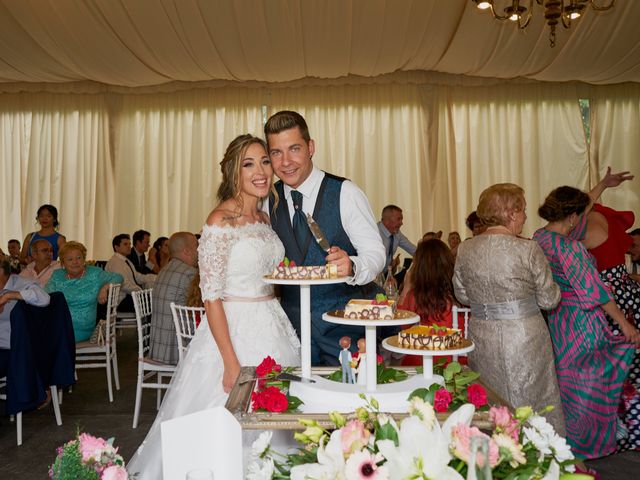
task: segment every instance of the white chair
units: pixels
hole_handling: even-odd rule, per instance
[[[169,384],[164,382],[163,379],[171,377],[177,367],[154,360],[148,357],[150,346],[150,337],[152,306],[152,289],[131,292],[136,315],[136,320],[138,336],[138,368],[136,394],[133,423],[133,428],[137,428],[143,388],[151,388],[157,390],[157,409],[159,409],[161,401],[161,391],[168,389]],[[156,382],[144,382],[148,379],[155,376]]]
[[[116,338],[114,328],[119,295],[121,284],[110,284],[108,294],[104,345],[95,344],[88,341],[80,342],[76,344],[76,372],[78,369],[97,368],[105,368],[106,372],[108,390],[109,402],[113,402],[112,374],[115,382],[116,390],[120,389],[119,375],[118,370]]]
[[[58,400],[58,393],[57,386],[50,386],[51,394],[51,402],[53,406],[56,423],[60,427],[62,424],[61,415]],[[14,419],[16,423],[17,445],[21,446],[23,441],[22,430],[22,412],[18,412],[14,417],[12,414],[12,422]],[[0,380],[0,389],[6,388],[6,377],[2,377]],[[0,393],[0,399],[6,400],[6,393]]]
[[[455,306],[452,306],[452,328],[456,329],[459,328],[460,322],[460,315],[464,316],[463,317],[463,321],[464,329],[463,327],[464,338],[468,338],[468,324],[470,313],[470,308],[463,308]],[[457,361],[459,356],[455,355],[452,357],[454,361]],[[463,354],[463,356],[467,356],[467,354]]]
[[[190,341],[196,333],[196,320],[198,316],[202,321],[206,321],[205,314],[205,309],[202,307],[192,307],[177,305],[171,301],[170,306],[172,313],[176,334],[178,346],[179,361],[181,361],[186,353]]]
[[[116,317],[115,326],[115,330],[121,335],[123,334],[123,330],[131,328],[131,329],[136,328],[136,318],[135,313],[131,312],[117,312]]]

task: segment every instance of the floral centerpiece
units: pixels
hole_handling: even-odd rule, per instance
[[[467,369],[463,370],[460,363],[454,361],[445,365],[441,364],[434,367],[434,372],[440,375],[444,378],[444,386],[434,383],[428,388],[422,388],[414,390],[409,396],[409,398],[417,396],[433,405],[436,412],[443,413],[451,411],[458,408],[466,403],[472,403],[477,410],[486,410],[489,408],[487,398],[487,393],[484,387],[478,383],[472,383],[479,378],[480,374],[474,371]]]
[[[505,407],[493,407],[488,411],[493,423],[492,431],[485,433],[470,424],[476,408],[471,404],[463,404],[441,424],[437,420],[433,406],[417,396],[411,398],[408,409],[409,415],[398,424],[393,418],[379,411],[377,401],[361,395],[368,407],[357,409],[353,416],[347,418],[335,412],[329,415],[336,429],[326,430],[314,420],[301,420],[306,430],[294,436],[302,445],[296,453],[283,455],[273,450],[270,443],[272,432],[264,432],[252,446],[253,462],[248,466],[247,479],[252,480],[276,479],[359,480],[412,480],[416,479],[461,480],[468,478],[491,478],[480,474],[489,472],[494,479],[522,480],[527,479],[556,480],[563,474],[574,470],[574,458],[565,440],[556,434],[551,425],[541,416],[528,407],[518,409],[514,415]]]
[[[83,433],[78,435],[76,439],[70,441],[57,449],[57,456],[49,471],[49,478],[56,480],[128,480],[128,476],[122,456],[118,454],[118,448],[113,446],[113,438],[106,440]]]
[[[291,367],[284,368],[268,355],[256,368],[256,376],[258,380],[256,389],[251,393],[252,405],[253,411],[286,412],[295,411],[303,402],[297,397],[288,394],[288,381],[278,379],[281,373],[291,373],[294,369]]]

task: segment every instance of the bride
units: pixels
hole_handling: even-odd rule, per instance
[[[221,164],[223,179],[218,191],[219,204],[210,214],[203,228],[198,250],[202,294],[208,322],[201,323],[183,360],[179,365],[154,423],[147,436],[127,466],[129,472],[138,474],[138,480],[162,479],[160,423],[167,420],[225,404],[228,394],[237,378],[242,365],[258,365],[268,354],[282,365],[299,365],[299,341],[287,317],[274,296],[272,287],[262,282],[262,277],[273,270],[284,255],[284,248],[270,225],[267,215],[261,211],[261,201],[271,193],[273,172],[264,141],[248,134],[235,138],[228,146]]]

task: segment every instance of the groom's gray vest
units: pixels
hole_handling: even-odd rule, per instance
[[[356,345],[358,338],[364,337],[364,328],[332,324],[322,320],[322,314],[328,311],[342,309],[350,298],[363,298],[362,287],[340,284],[311,286],[311,335],[312,365],[322,364],[339,365],[339,355],[341,350],[339,339],[346,334],[352,338],[352,345]],[[325,234],[330,245],[340,247],[353,257],[357,253],[341,223],[340,206],[340,194],[344,178],[325,173],[318,195],[312,216]],[[310,234],[305,245],[300,248],[295,239],[287,203],[284,194],[283,183],[279,181],[274,184],[280,199],[277,208],[273,211],[274,197],[270,198],[269,210],[272,226],[285,246],[285,255],[299,265],[324,265],[326,254]],[[299,286],[282,286],[282,306],[300,337]]]

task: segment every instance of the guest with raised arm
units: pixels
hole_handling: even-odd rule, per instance
[[[58,260],[59,249],[63,246],[66,241],[66,237],[58,232],[59,225],[58,216],[58,211],[56,207],[50,204],[46,204],[38,207],[36,219],[41,228],[38,231],[30,233],[25,237],[20,255],[22,264],[26,265],[32,261],[31,254],[31,248],[34,242],[41,239],[46,240],[53,246],[53,260]]]
[[[616,451],[616,435],[619,423],[617,413],[624,382],[632,362],[636,346],[640,345],[640,333],[617,306],[608,287],[604,284],[586,248],[577,239],[583,237],[586,226],[586,216],[592,204],[592,200],[597,199],[605,188],[618,185],[627,178],[626,172],[612,175],[609,171],[604,179],[588,194],[569,186],[558,187],[550,193],[538,210],[538,214],[549,223],[534,233],[534,238],[542,248],[550,264],[554,279],[562,290],[562,299],[558,306],[549,312],[548,323],[553,346],[563,408],[567,422],[567,439],[575,455],[580,458],[598,458]],[[605,311],[624,335],[614,336],[606,320]]]
[[[397,268],[399,259],[394,257],[396,250],[400,247],[413,257],[416,251],[416,245],[411,242],[400,230],[403,224],[403,213],[401,208],[395,205],[388,205],[383,208],[381,216],[381,221],[377,224],[386,254],[385,269],[390,265],[394,271]]]
[[[285,255],[300,265],[313,265],[336,264],[339,276],[348,277],[346,283],[313,286],[311,294],[311,355],[313,364],[338,365],[340,337],[351,336],[353,346],[364,333],[364,328],[332,324],[322,320],[322,314],[327,311],[343,308],[349,299],[372,297],[375,287],[372,282],[385,266],[385,252],[367,196],[353,182],[327,173],[315,167],[312,158],[316,151],[315,141],[311,139],[305,119],[298,112],[282,111],[270,117],[264,128],[274,172],[281,180],[275,184],[276,195],[271,195],[268,209],[272,225],[285,247]],[[296,330],[300,334],[300,289],[296,286],[282,286],[282,305]],[[306,214],[311,214],[326,236],[331,247],[328,253],[313,239],[304,219]]]

